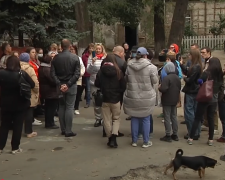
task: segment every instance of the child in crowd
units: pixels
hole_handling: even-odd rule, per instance
[[[179,100],[179,96],[181,88],[181,82],[179,78],[176,73],[175,68],[176,70],[174,63],[168,61],[167,63],[164,68],[165,71],[167,75],[163,79],[160,86],[159,85],[159,90],[162,94],[161,102],[163,107],[164,121],[166,136],[160,138],[161,141],[172,142],[172,140],[177,141],[179,140],[177,134],[178,130],[177,113],[177,108],[176,106]],[[171,122],[172,124],[172,129],[173,133],[171,136]],[[167,58],[169,61],[169,56],[167,56]]]

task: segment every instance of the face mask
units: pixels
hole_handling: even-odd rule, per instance
[[[43,54],[38,54],[38,57],[43,57]]]

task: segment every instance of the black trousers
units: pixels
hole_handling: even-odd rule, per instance
[[[25,114],[26,114],[24,124],[25,134],[31,134],[33,131],[32,124],[34,120],[34,107],[29,107]]]
[[[45,99],[45,127],[51,127],[55,125],[54,120],[55,113],[58,107],[59,99]]]
[[[84,89],[83,86],[77,85],[77,91],[75,103],[74,108],[75,110],[79,110],[79,105],[83,90]]]
[[[26,113],[27,110],[19,111],[6,111],[2,110],[1,113],[1,118],[0,137],[0,150],[3,150],[6,144],[8,136],[8,133],[10,129],[10,127],[13,123],[13,133],[11,142],[12,150],[12,151],[15,150],[19,149],[20,142],[22,133],[24,117],[25,117]]]
[[[189,136],[192,140],[194,136],[197,129],[203,118],[205,112],[207,113],[207,117],[209,128],[209,140],[213,140],[214,132],[214,114],[216,110],[217,106],[217,102],[205,102],[207,103],[198,102],[196,111],[195,116],[194,122],[192,126],[191,132]]]

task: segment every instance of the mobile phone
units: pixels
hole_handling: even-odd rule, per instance
[[[92,51],[92,56],[93,58],[96,57],[96,52],[94,51]]]

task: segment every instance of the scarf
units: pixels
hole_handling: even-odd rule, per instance
[[[96,54],[96,57],[99,59],[103,59],[101,58],[105,55],[102,53],[100,54]]]

